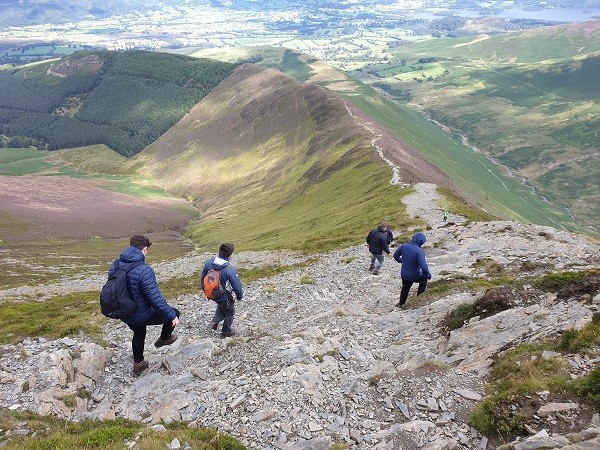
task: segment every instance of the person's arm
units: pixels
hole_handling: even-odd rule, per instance
[[[144,296],[154,309],[162,311],[167,318],[172,321],[176,318],[176,312],[167,302],[159,290],[154,271],[151,267],[146,265],[140,276],[140,290]]]
[[[238,301],[243,299],[243,290],[241,281],[239,278],[237,271],[234,267],[230,266],[231,269],[229,273],[229,281]]]
[[[418,254],[418,263],[420,268],[423,273],[427,278],[427,279],[431,279],[433,277],[432,276],[428,268],[428,267],[425,256],[425,253],[422,249]]]
[[[381,244],[382,242],[382,247],[385,253],[387,253],[389,256],[390,254],[390,250],[389,248],[387,234],[383,234],[382,237]]]
[[[393,257],[398,263],[402,263],[402,259],[401,248],[403,246],[399,246],[395,251],[393,255]]]

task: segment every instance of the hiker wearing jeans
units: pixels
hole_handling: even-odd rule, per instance
[[[402,264],[401,270],[402,288],[399,302],[396,306],[401,307],[405,304],[411,287],[416,282],[419,286],[417,292],[417,296],[425,292],[428,281],[431,277],[426,260],[424,251],[421,247],[426,241],[425,234],[418,232],[413,235],[411,242],[403,244],[395,250],[393,257],[396,261]]]
[[[211,268],[219,271],[220,277],[220,284],[223,290],[223,294],[218,298],[214,299],[216,303],[216,309],[212,320],[210,326],[212,330],[216,331],[221,321],[223,322],[220,338],[232,337],[235,333],[232,327],[235,311],[235,300],[240,301],[243,297],[243,292],[242,285],[237,272],[230,262],[230,258],[234,250],[234,245],[230,243],[222,243],[219,249],[219,252],[217,256],[206,261],[201,274],[201,288],[204,292],[205,287],[204,283],[205,277]]]
[[[371,260],[369,270],[373,275],[378,275],[380,269],[383,264],[384,260],[383,252],[390,254],[388,243],[388,233],[387,235],[388,225],[386,222],[382,222],[377,228],[370,231],[367,236],[366,239],[371,256]]]
[[[129,247],[120,254],[118,266],[126,270],[130,266],[140,262],[143,263],[127,271],[127,284],[130,295],[136,302],[137,306],[133,314],[121,320],[134,332],[132,340],[132,346],[134,363],[132,373],[138,375],[150,366],[144,358],[144,349],[147,325],[163,325],[160,338],[154,343],[155,347],[170,345],[176,341],[177,335],[173,331],[179,322],[179,311],[169,305],[161,293],[158,286],[154,271],[145,261],[151,242],[146,236],[140,235],[131,236]],[[115,270],[114,262],[109,269],[109,279]]]

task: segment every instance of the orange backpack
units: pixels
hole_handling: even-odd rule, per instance
[[[217,300],[225,295],[226,291],[221,288],[220,281],[220,271],[213,268],[208,270],[208,271],[203,280],[203,289],[205,296],[209,299],[213,300]]]

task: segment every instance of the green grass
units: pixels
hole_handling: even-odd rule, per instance
[[[32,286],[54,282],[63,277],[73,277],[91,272],[107,272],[110,265],[129,244],[129,236],[119,239],[110,239],[94,238],[86,240],[71,241],[67,240],[49,240],[33,242],[22,242],[10,243],[0,241],[0,247],[5,258],[14,258],[18,263],[7,264],[2,268],[3,274],[0,284],[1,289],[27,285]],[[150,252],[146,261],[151,265],[159,261],[172,260],[188,253],[193,249],[190,244],[177,235],[168,233],[158,233],[147,235],[153,243]],[[4,223],[5,214],[0,213],[0,226]],[[6,216],[7,220],[10,224],[11,216]]]
[[[300,53],[287,49],[286,48],[279,69],[280,71],[301,81],[305,81],[315,74],[314,73],[308,64],[300,60]]]
[[[417,149],[429,160],[449,175],[452,181],[468,199],[472,199],[475,205],[494,216],[545,225],[581,230],[581,226],[573,221],[564,211],[545,202],[538,196],[532,195],[531,190],[515,178],[507,177],[499,167],[484,156],[464,146],[455,136],[449,135],[428,121],[419,113],[407,107],[382,98],[368,87],[364,86],[352,93],[340,93],[343,97],[364,111],[410,146]]]
[[[596,271],[581,271],[577,272],[567,271],[568,272],[553,273],[547,274],[535,281],[535,285],[537,288],[547,292],[556,292],[563,288],[571,286],[578,283],[585,278]]]
[[[516,404],[527,396],[545,390],[552,390],[563,389],[570,378],[566,361],[555,358],[546,359],[541,357],[543,350],[552,350],[551,344],[545,343],[537,344],[522,344],[501,358],[494,364],[490,377],[490,383],[487,390],[492,394],[476,407],[470,417],[470,423],[481,432],[506,438],[523,432],[526,419],[525,415],[513,412],[510,406]]]
[[[112,150],[108,147],[104,145],[92,145],[89,146],[53,151],[48,154],[46,160],[54,166],[58,168],[69,168],[78,173],[86,173],[90,175],[135,175],[135,169],[139,168],[141,164],[134,159],[127,158]]]
[[[299,195],[295,194],[288,202],[277,203],[274,198],[279,192],[267,197],[255,195],[242,204],[238,202],[231,205],[225,217],[215,218],[189,226],[189,236],[202,249],[214,248],[221,241],[223,228],[228,230],[228,238],[241,250],[291,249],[312,253],[325,251],[362,241],[366,232],[376,223],[386,220],[395,229],[402,229],[413,223],[406,215],[402,197],[410,191],[388,184],[382,185],[381,180],[389,179],[390,175],[387,168],[380,164],[370,162],[345,168],[321,182],[311,185]]]
[[[212,428],[193,428],[184,423],[174,423],[166,425],[166,432],[156,432],[138,422],[122,419],[98,421],[86,420],[71,422],[50,416],[40,416],[33,413],[12,413],[0,410],[0,426],[4,433],[8,430],[25,428],[33,432],[27,436],[14,435],[7,439],[4,448],[8,450],[66,450],[70,449],[87,450],[97,449],[110,450],[122,450],[125,442],[132,442],[139,432],[140,436],[135,448],[147,450],[163,450],[175,438],[190,444],[191,448],[202,450],[244,450],[246,447],[233,437],[223,434]]]
[[[593,316],[592,321],[579,330],[567,330],[562,334],[560,342],[557,348],[562,351],[570,353],[575,353],[586,352],[591,348],[600,347],[600,313],[595,313]]]
[[[473,306],[469,304],[462,304],[449,313],[447,318],[448,328],[451,331],[462,327],[466,320],[470,319],[473,315]]]
[[[468,138],[470,143],[478,147],[519,176],[524,176],[539,194],[549,199],[549,204],[532,194],[514,178],[510,184],[503,170],[490,168],[491,161],[481,161],[480,171],[491,177],[499,177],[508,189],[516,193],[515,198],[504,195],[494,197],[494,191],[502,194],[503,186],[492,187],[483,182],[484,198],[471,197],[491,214],[598,235],[598,230],[594,229],[600,206],[595,200],[600,193],[596,182],[599,169],[592,159],[599,139],[600,110],[598,103],[600,88],[595,80],[600,64],[598,41],[580,31],[575,32],[567,25],[557,28],[505,34],[478,41],[473,37],[454,39],[429,39],[411,43],[397,49],[387,65],[367,66],[378,73],[378,78],[364,78],[393,95],[395,91],[403,94],[396,98],[401,102],[410,101],[429,116]],[[473,190],[483,180],[478,180],[470,187],[464,183],[464,176],[436,153],[435,146],[420,145],[416,139],[414,147],[447,172],[461,190],[466,188],[473,196]],[[512,216],[486,201],[486,195],[492,203],[497,201],[515,212]],[[436,57],[437,63],[419,64],[418,59]],[[475,174],[476,165],[467,164],[468,170]],[[562,208],[568,208],[575,218],[566,215]],[[355,74],[360,78],[367,72],[359,70]],[[456,160],[456,155],[450,150],[450,160]],[[439,151],[447,152],[441,144]]]
[[[9,148],[0,148],[0,175],[23,175],[36,173],[53,167],[45,159],[49,152],[28,148],[21,149]]]
[[[90,291],[54,297],[43,302],[29,301],[16,302],[12,301],[0,303],[0,326],[2,330],[0,337],[0,344],[14,344],[22,341],[28,337],[43,337],[51,339],[61,338],[67,336],[77,336],[82,332],[101,343],[103,339],[103,332],[101,326],[104,322],[99,311],[99,293],[95,291]]]
[[[298,282],[301,285],[310,285],[314,284],[314,281],[312,277],[304,275],[305,276],[301,276]]]
[[[588,376],[576,380],[570,385],[571,389],[579,395],[587,399],[594,404],[600,407],[600,364],[590,372]]]
[[[436,189],[437,193],[442,197],[438,205],[443,209],[447,210],[452,214],[456,214],[467,218],[467,220],[480,222],[497,220],[497,217],[475,208],[471,207],[462,199],[449,190],[438,186]]]

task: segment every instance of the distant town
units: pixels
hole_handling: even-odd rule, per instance
[[[564,22],[590,20],[600,16],[600,6],[584,8],[576,6],[581,2],[564,0],[533,1],[465,0],[460,1],[404,0],[392,2],[367,0],[350,3],[337,1],[321,2],[274,1],[236,2],[202,2],[172,0],[158,10],[154,2],[133,2],[137,10],[121,9],[116,11],[74,9],[76,2],[62,1],[60,5],[71,3],[70,14],[43,14],[45,2],[0,2],[0,64],[16,65],[42,59],[61,56],[82,48],[101,48],[113,50],[142,49],[185,49],[206,50],[232,47],[265,45],[295,49],[341,66],[356,61],[368,61],[385,57],[386,50],[401,41],[446,36],[456,37],[486,33],[496,33]],[[39,19],[47,22],[31,23],[32,14],[22,14],[34,5]]]

